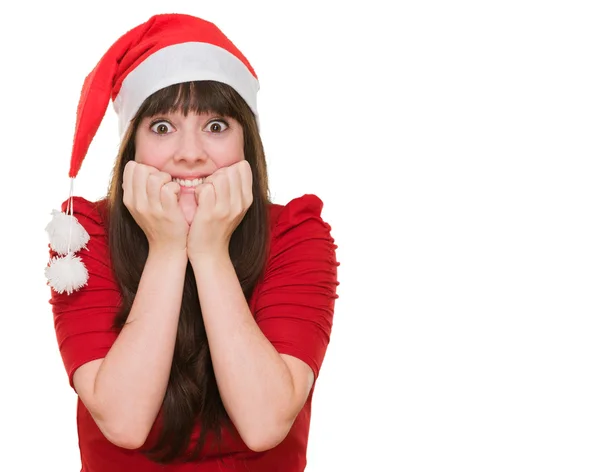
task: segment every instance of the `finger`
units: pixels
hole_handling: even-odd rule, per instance
[[[153,166],[147,164],[137,163],[137,166],[143,169],[149,174],[151,174],[160,173],[161,171],[157,168]]]
[[[240,164],[239,170],[244,206],[245,209],[249,208],[253,200],[253,179],[252,170],[248,161],[244,160]]]
[[[137,211],[146,211],[148,207],[147,181],[151,170],[146,166],[139,164],[135,166],[133,174],[133,183],[132,187],[133,205]]]
[[[172,181],[165,184],[161,186],[160,196],[162,208],[167,212],[172,212],[178,210],[178,200],[181,190],[180,185]]]
[[[203,190],[203,185],[210,185],[214,194],[214,200],[216,204],[217,198],[217,187],[215,186],[215,182],[223,177],[225,172],[226,168],[220,168],[212,174],[208,176],[203,179],[202,184],[199,185],[197,189],[199,191]]]
[[[215,211],[222,216],[228,214],[233,203],[231,195],[231,178],[232,174],[231,169],[228,169],[217,176],[212,182],[214,187],[215,203]]]
[[[150,208],[157,210],[162,210],[161,194],[161,190],[164,185],[171,181],[170,175],[162,172],[154,172],[150,171],[150,175],[148,175],[146,191],[147,191],[148,201]]]
[[[160,178],[160,174],[156,173],[148,175],[148,179],[146,182],[146,193],[148,196],[148,203],[149,207],[155,210],[162,210],[161,198],[160,197],[161,193],[161,189],[166,182]]]
[[[123,190],[123,201],[126,207],[130,208],[133,203],[133,197],[132,193],[133,187],[133,174],[137,163],[133,160],[126,163],[123,174],[123,185],[122,183]]]
[[[232,166],[228,174],[229,179],[230,205],[234,213],[238,214],[244,210],[244,204],[242,190],[242,184],[239,166],[235,165],[237,166]]]
[[[196,201],[196,205],[197,204],[199,203],[199,199],[200,191],[202,187],[203,183],[198,184],[194,190],[194,193]]]
[[[203,183],[197,186],[195,193],[199,210],[206,212],[214,210],[216,199],[216,193],[215,188],[213,182],[206,182],[208,183]]]

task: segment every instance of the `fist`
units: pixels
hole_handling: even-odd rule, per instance
[[[178,196],[180,192],[180,185],[173,182],[170,175],[151,166],[129,161],[125,167],[123,177],[123,202],[136,222],[144,232],[151,248],[158,246],[185,249],[189,227],[178,204]]]
[[[196,189],[195,194],[198,205],[190,228],[188,239],[188,255],[190,260],[196,257],[209,254],[228,252],[230,239],[233,232],[242,220],[253,200],[252,187],[252,174],[250,166],[245,159],[230,166],[221,168],[206,178]]]

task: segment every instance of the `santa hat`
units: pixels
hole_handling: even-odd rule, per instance
[[[50,238],[50,246],[59,255],[50,261],[46,269],[46,275],[49,285],[59,293],[71,293],[87,284],[88,274],[76,252],[86,247],[89,237],[73,215],[73,184],[90,145],[102,121],[110,99],[118,116],[119,132],[122,137],[145,99],[157,91],[170,85],[191,81],[210,80],[228,84],[243,98],[257,117],[257,95],[259,85],[256,73],[248,61],[232,42],[212,23],[193,16],[181,14],[159,14],[124,34],[111,46],[84,81],[77,110],[75,130],[69,172],[71,187],[66,213],[54,211],[52,220],[46,228]]]

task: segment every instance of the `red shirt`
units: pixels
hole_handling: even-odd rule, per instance
[[[330,233],[331,227],[321,219],[322,201],[314,195],[305,195],[284,205],[270,204],[271,226],[271,245],[264,277],[258,283],[249,301],[249,306],[258,326],[279,353],[291,355],[303,361],[313,369],[316,380],[324,358],[332,326],[337,280],[336,246]],[[51,302],[58,345],[72,388],[75,369],[86,363],[106,356],[118,334],[110,329],[120,303],[120,292],[111,271],[107,236],[101,215],[105,209],[105,200],[93,203],[76,196],[73,203],[74,215],[91,237],[86,249],[77,252],[90,272],[87,285],[70,295],[51,292]],[[205,456],[193,463],[181,463],[163,466],[149,460],[138,450],[129,450],[116,446],[106,439],[79,398],[77,402],[77,424],[83,472],[159,472],[224,471],[297,472],[305,469],[313,390],[286,438],[272,450],[256,453],[247,448],[239,436],[230,434],[224,429],[222,453],[218,456]],[[157,433],[156,421],[148,440]],[[199,424],[193,433],[192,440],[198,436]]]

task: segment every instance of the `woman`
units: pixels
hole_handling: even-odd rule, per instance
[[[85,80],[80,100],[69,176],[74,180],[111,97],[118,116],[122,140],[106,199],[93,203],[72,194],[48,226],[51,261],[46,269],[59,347],[71,384],[78,396],[77,420],[83,472],[252,470],[261,471],[304,471],[313,389],[329,342],[338,282],[334,239],[321,216],[322,203],[315,195],[304,195],[283,206],[269,202],[265,158],[258,128],[256,97],[259,83],[249,62],[215,25],[190,15],[156,15],[119,38]]]

